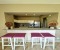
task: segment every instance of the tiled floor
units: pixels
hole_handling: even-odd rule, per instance
[[[26,43],[26,48],[24,49],[29,50],[42,50],[44,49],[40,49],[42,48],[38,45],[34,45],[33,49],[32,47],[31,49],[31,43]],[[55,50],[60,50],[60,43],[56,43],[56,45]],[[16,50],[23,50],[23,47],[16,47]],[[52,50],[52,47],[46,47],[46,49],[45,50]],[[5,50],[11,50],[11,47],[5,47]],[[0,50],[2,50],[2,47],[0,42]]]

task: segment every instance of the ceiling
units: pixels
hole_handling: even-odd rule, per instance
[[[5,12],[5,14],[11,15],[20,16],[21,17],[22,16],[24,17],[31,16],[29,17],[34,16],[38,16],[36,17],[41,16],[46,16],[58,13],[56,12]]]
[[[0,0],[0,4],[60,4],[60,0]]]

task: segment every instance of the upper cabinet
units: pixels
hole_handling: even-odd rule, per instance
[[[14,20],[14,22],[19,23],[34,23],[34,20]]]

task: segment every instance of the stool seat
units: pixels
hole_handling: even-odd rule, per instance
[[[27,33],[16,33],[15,32],[14,37],[25,37],[25,34]]]
[[[31,33],[31,37],[41,37],[43,36],[39,33]]]
[[[41,33],[43,37],[55,37],[55,36],[49,33]]]
[[[11,37],[11,38],[15,35],[12,33],[8,33],[2,36],[0,37]]]

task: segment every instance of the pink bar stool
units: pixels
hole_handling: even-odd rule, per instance
[[[6,34],[1,37],[2,41],[2,50],[4,50],[4,46],[11,46],[12,50],[13,50],[13,47],[12,38],[14,35],[10,33]],[[11,44],[3,44],[5,43],[5,39],[6,39],[9,41],[7,42]]]
[[[41,45],[41,49],[42,47],[42,35],[39,33],[31,33],[32,45],[32,49],[33,47],[33,45]],[[39,39],[39,43],[36,42],[38,41],[35,41],[36,43],[35,42],[34,44],[34,40],[36,40]]]
[[[53,50],[54,50],[55,46],[55,36],[49,33],[41,33],[44,39],[44,43],[43,48],[44,50],[46,46],[52,46],[53,48]],[[52,44],[46,44],[47,42],[52,42]],[[51,40],[52,41],[50,41],[50,40]]]
[[[13,36],[14,42],[14,50],[15,50],[15,47],[19,46],[23,46],[24,48],[24,50],[25,50],[25,34],[27,33],[14,33],[14,38]],[[16,39],[20,39],[22,40],[23,44],[16,44],[16,40],[17,41]]]

